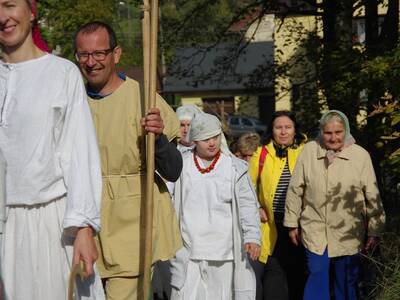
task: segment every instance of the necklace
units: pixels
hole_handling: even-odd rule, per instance
[[[198,170],[201,174],[203,174],[211,172],[214,168],[216,164],[219,159],[221,154],[221,150],[219,150],[211,163],[207,168],[201,168],[198,161],[197,157],[195,154],[195,152],[193,152],[193,157],[195,165]]]

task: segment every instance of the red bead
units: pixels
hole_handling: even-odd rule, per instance
[[[216,164],[219,159],[221,154],[221,150],[219,150],[209,167],[205,168],[201,168],[197,159],[197,158],[194,151],[193,153],[193,157],[195,165],[198,170],[201,174],[203,174],[211,172],[214,168]]]

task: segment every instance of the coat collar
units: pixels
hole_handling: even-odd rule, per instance
[[[343,150],[338,153],[337,157],[343,159],[350,160],[350,154],[352,146],[352,145],[349,146],[344,148]],[[327,150],[324,148],[318,143],[317,144],[317,158],[320,159],[325,158]]]

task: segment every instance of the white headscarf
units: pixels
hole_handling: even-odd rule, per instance
[[[344,126],[345,132],[344,144],[344,148],[350,146],[356,142],[352,135],[351,135],[349,122],[347,117],[343,112],[336,110],[330,110],[323,115],[320,120],[320,130],[319,134],[317,138],[317,142],[323,147],[325,148],[323,137],[324,128],[325,126],[329,121],[332,115],[338,116],[341,120]],[[338,155],[338,151],[330,150],[328,148],[326,153],[329,164],[331,164],[333,161]]]
[[[213,115],[206,113],[202,113],[200,114],[196,114],[191,122],[190,130],[188,136],[189,142],[201,141],[206,140],[215,136],[221,135],[221,144],[220,148],[223,153],[227,155],[232,155],[227,145],[226,139],[222,131],[222,127],[221,123],[217,117]]]
[[[176,113],[180,121],[185,120],[191,121],[195,115],[195,114],[200,113],[204,113],[195,105],[184,105],[177,108]]]

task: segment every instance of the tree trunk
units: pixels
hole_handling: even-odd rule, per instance
[[[343,74],[353,70],[354,66],[353,44],[352,39],[353,34],[352,31],[353,9],[354,0],[325,0],[323,3],[323,35],[323,56],[321,72],[322,78],[322,84],[329,109],[337,109],[346,113],[353,128],[357,128],[356,123],[356,117],[358,113],[359,101],[358,91],[354,91],[351,86],[347,87],[341,87],[336,84],[343,79]]]
[[[374,58],[378,53],[379,49],[378,32],[379,34],[378,13],[378,0],[364,0],[365,10],[365,21],[366,39],[365,44],[366,42],[366,49],[368,58]]]

